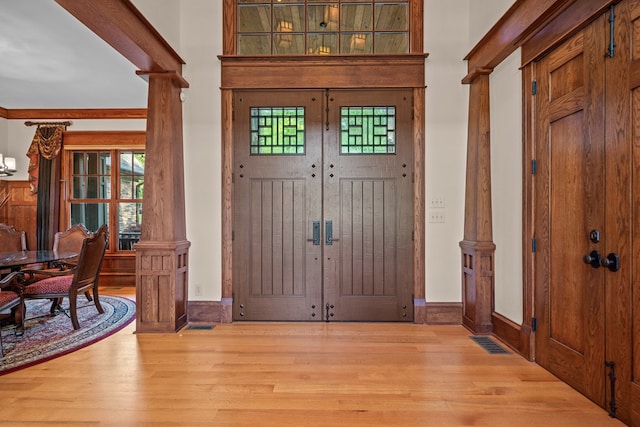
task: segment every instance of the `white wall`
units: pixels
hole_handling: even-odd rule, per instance
[[[206,0],[186,0],[181,2],[181,45],[179,53],[187,63],[184,74],[190,85],[186,92],[186,100],[184,104],[184,143],[186,168],[185,173],[187,229],[188,238],[192,244],[190,249],[189,300],[220,300],[222,295],[221,266],[222,241],[221,236],[222,167],[221,156],[221,96],[220,92],[221,64],[216,55],[222,54],[222,2]]]
[[[500,18],[515,2],[515,0],[491,0],[473,1],[469,1],[470,9],[469,32],[469,50],[471,50],[497,22]]]
[[[468,98],[468,87],[460,83],[466,72],[466,64],[463,58],[468,53],[469,35],[469,0],[444,1],[440,0],[426,0],[425,4],[424,23],[425,32],[424,41],[425,50],[429,55],[426,61],[426,129],[425,133],[426,155],[425,163],[426,207],[426,285],[426,299],[430,302],[461,302],[461,272],[459,243],[463,237]],[[444,211],[445,223],[429,223],[430,213]],[[432,199],[444,199],[444,208],[430,208]]]
[[[494,263],[495,279],[495,311],[518,323],[522,322],[523,275],[522,250],[522,108],[522,75],[519,69],[521,61],[519,49],[494,69],[490,77],[491,152],[493,229],[496,248]]]
[[[425,0],[425,50],[429,55],[426,64],[426,163],[426,300],[432,302],[448,302],[461,301],[461,271],[459,242],[463,239],[464,219],[464,206],[469,87],[460,83],[467,72],[467,64],[463,59],[475,45],[513,3],[513,0],[485,0],[481,2],[469,0],[442,1],[438,0]],[[506,135],[513,146],[520,147],[520,141],[513,141],[513,135],[520,135],[522,130],[512,131],[520,122],[519,86],[514,92],[510,74],[508,86],[495,85],[500,89],[491,93],[492,117],[502,124],[501,115],[508,114],[510,123]],[[510,308],[522,306],[514,303],[513,297],[521,297],[521,273],[516,278],[513,272],[517,265],[505,265],[501,258],[497,263],[496,279],[499,302],[508,301]],[[510,203],[516,201],[521,210],[521,189],[505,189],[499,182],[494,188],[493,193],[507,191],[493,198],[496,211],[517,215]],[[513,248],[512,235],[515,223],[506,223],[500,215],[494,222],[494,232],[505,245],[500,247],[500,253]],[[498,173],[501,178],[515,170],[502,170],[503,159],[507,159],[507,164],[513,165],[513,147],[503,152],[503,142],[497,141],[498,148],[493,150]],[[445,213],[445,223],[430,223],[431,212]],[[431,202],[444,198],[445,208],[431,208]],[[515,237],[519,246],[521,229],[517,229]],[[521,183],[521,174],[509,180]],[[494,113],[492,108],[496,105],[504,107]],[[513,286],[520,290],[520,295],[514,295]],[[515,163],[520,166],[520,156]],[[502,102],[503,96],[508,102]]]
[[[136,7],[162,36],[177,53],[180,46],[180,27],[181,29],[180,11],[181,1],[171,0],[131,0]]]

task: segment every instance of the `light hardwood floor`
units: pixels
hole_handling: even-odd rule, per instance
[[[17,425],[210,426],[543,426],[622,426],[619,421],[609,418],[606,412],[537,365],[513,354],[503,355],[490,354],[469,338],[470,333],[461,326],[431,326],[391,323],[238,323],[217,325],[211,330],[186,329],[176,334],[135,334],[135,322],[118,333],[86,348],[48,362],[0,377],[0,425]],[[103,292],[136,298],[126,291],[107,289]]]

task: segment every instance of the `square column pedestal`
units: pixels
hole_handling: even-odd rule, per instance
[[[175,242],[151,241],[141,241],[134,245],[136,253],[136,297],[137,301],[136,326],[136,333],[156,332],[161,333],[170,333],[178,331],[187,324],[188,280],[188,249],[191,243],[187,240]]]

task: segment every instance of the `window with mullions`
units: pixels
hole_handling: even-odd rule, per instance
[[[95,231],[103,224],[109,224],[110,235],[118,235],[117,246],[118,250],[131,250],[133,244],[139,240],[141,227],[145,155],[143,151],[108,150],[100,151],[73,151],[71,155],[71,199],[69,204],[70,224],[83,223],[90,231]],[[112,190],[113,183],[117,183],[117,191]],[[113,213],[115,218],[109,217]],[[114,165],[113,159],[117,159]]]
[[[250,112],[250,155],[288,155],[305,154],[305,107],[251,107]]]
[[[395,107],[390,106],[376,107],[364,107],[352,106],[352,107],[341,107],[341,133],[340,138],[341,154],[396,154],[395,136],[396,137]]]
[[[409,52],[409,2],[405,0],[237,0],[238,55],[273,55],[404,54]]]

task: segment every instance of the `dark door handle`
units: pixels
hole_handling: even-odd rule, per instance
[[[325,223],[325,244],[328,245],[332,245],[333,243],[333,237],[332,220],[327,220]]]
[[[600,264],[604,267],[609,269],[610,271],[615,272],[619,270],[620,266],[619,256],[615,253],[611,253],[606,256],[608,257],[600,259]]]
[[[321,225],[320,221],[313,221],[313,245],[316,246],[320,245],[320,239]]]
[[[583,261],[585,264],[589,264],[594,268],[599,268],[601,264],[601,256],[599,252],[595,250],[591,250],[590,254],[586,255],[583,257]]]

